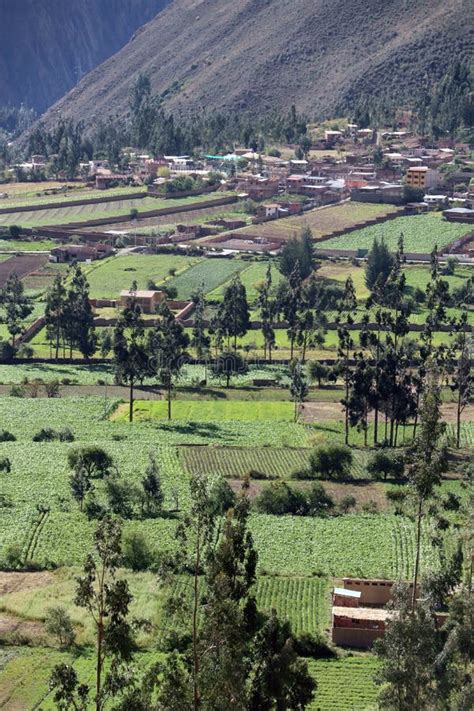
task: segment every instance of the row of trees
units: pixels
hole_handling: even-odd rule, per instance
[[[367,443],[370,416],[373,416],[373,441],[375,446],[380,442],[381,416],[384,420],[383,442],[396,447],[400,428],[413,421],[415,437],[421,393],[425,387],[428,360],[434,359],[457,396],[457,414],[456,441],[460,447],[461,417],[472,391],[471,366],[468,319],[468,306],[472,300],[472,282],[469,278],[457,292],[450,293],[449,283],[442,277],[436,247],[431,256],[430,280],[419,298],[428,315],[418,343],[408,338],[410,330],[409,318],[417,307],[407,287],[404,271],[403,236],[401,236],[397,253],[391,256],[384,245],[375,242],[366,266],[366,284],[370,291],[360,323],[359,344],[355,340],[353,331],[358,306],[354,286],[350,276],[346,281],[344,295],[338,307],[338,342],[339,372],[344,384],[345,440],[348,444],[350,425],[363,431]],[[450,345],[437,345],[434,337],[437,330],[449,327],[452,336]],[[456,307],[455,315],[448,317],[448,307]]]

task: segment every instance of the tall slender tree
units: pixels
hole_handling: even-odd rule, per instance
[[[245,335],[250,325],[250,316],[245,287],[241,282],[240,277],[237,273],[233,278],[229,286],[225,289],[222,303],[220,305],[218,311],[218,319],[222,333],[228,340],[233,339],[233,343],[234,353],[237,349],[237,338]]]
[[[25,295],[23,284],[16,273],[12,273],[8,278],[6,283],[0,295],[0,304],[3,308],[4,312],[3,321],[6,325],[11,337],[11,344],[14,349],[16,345],[17,337],[24,331],[24,320],[33,312],[33,305],[31,299]]]
[[[134,388],[137,382],[141,382],[146,375],[151,373],[150,355],[145,337],[144,323],[140,307],[136,298],[136,283],[134,283],[125,307],[118,319],[114,331],[113,346],[115,377],[118,382],[126,382],[129,386],[129,421],[133,422],[134,404]]]
[[[172,410],[171,406],[174,381],[179,375],[187,356],[186,349],[189,344],[189,338],[183,327],[166,304],[158,306],[157,315],[157,322],[149,337],[148,344],[149,352],[153,354],[153,365],[167,391],[167,397],[168,419],[171,419]]]
[[[422,522],[427,501],[432,497],[435,487],[441,483],[441,476],[446,467],[446,455],[442,440],[446,425],[441,420],[440,406],[441,402],[438,371],[431,362],[427,375],[420,411],[420,421],[419,432],[408,454],[408,476],[410,485],[416,499],[416,549],[414,573],[414,582],[412,598],[412,610],[415,605],[419,577],[421,550]]]
[[[45,311],[45,322],[48,339],[54,348],[55,355],[55,359],[58,360],[61,342],[64,337],[66,313],[67,308],[66,295],[66,290],[62,276],[59,273],[55,278],[52,288],[47,292]]]

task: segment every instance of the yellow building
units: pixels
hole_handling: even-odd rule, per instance
[[[408,168],[405,178],[406,184],[414,188],[425,190],[436,187],[439,183],[439,175],[438,171],[429,168],[425,166],[416,166]]]

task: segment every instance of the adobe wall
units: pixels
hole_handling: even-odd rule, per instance
[[[336,628],[332,628],[332,641],[339,646],[345,646],[366,649],[370,648],[375,640],[383,637],[385,633],[384,630],[375,630],[348,628]]]

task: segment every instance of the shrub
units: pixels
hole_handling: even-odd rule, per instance
[[[273,482],[270,486],[265,487],[257,499],[256,502],[257,509],[263,513],[278,515],[284,515],[289,514],[307,516],[323,515],[335,507],[332,499],[325,491],[321,485],[317,483],[307,492],[299,490],[293,489],[284,482]]]
[[[307,495],[308,514],[313,516],[327,513],[334,508],[334,502],[332,498],[325,490],[321,484],[316,482],[312,486]]]
[[[356,498],[352,495],[346,495],[339,501],[339,509],[343,514],[347,514],[350,509],[355,507],[357,503]]]
[[[9,458],[7,457],[2,457],[4,458],[0,458],[0,472],[10,473],[11,471],[11,462]]]
[[[59,397],[60,393],[60,388],[58,380],[53,380],[44,383],[44,387],[48,398],[52,398]]]
[[[310,469],[314,478],[332,479],[337,480],[347,478],[350,474],[350,469],[353,459],[352,451],[347,447],[335,444],[329,444],[317,447],[310,455]]]
[[[75,631],[70,617],[65,608],[60,606],[48,608],[45,619],[45,628],[48,633],[57,638],[60,648],[65,649],[71,646],[75,640]]]
[[[16,441],[16,437],[10,432],[6,430],[0,430],[0,442],[15,441]]]
[[[404,472],[404,463],[400,456],[390,452],[382,450],[375,451],[367,463],[367,471],[372,478],[386,480],[389,476],[395,479],[398,479],[402,477]]]
[[[64,442],[71,442],[75,440],[75,438],[74,434],[70,428],[67,427],[62,430],[58,431],[57,434],[59,441]]]
[[[251,469],[253,470],[249,470],[248,475],[249,478],[255,480],[265,480],[274,478],[273,476],[257,470]]]
[[[314,477],[310,469],[306,468],[295,469],[291,474],[291,478],[297,480],[304,480],[313,479]]]
[[[314,635],[307,633],[303,633],[295,639],[295,650],[298,655],[302,657],[310,657],[314,659],[329,658],[336,656],[333,650],[330,649],[323,635],[319,634]]]
[[[25,389],[23,385],[16,384],[11,387],[11,388],[9,392],[10,397],[24,398],[26,394]]]
[[[4,557],[6,567],[10,569],[16,569],[22,567],[23,563],[23,559],[22,548],[21,544],[17,543],[13,543],[8,546],[5,550]]]
[[[124,566],[131,569],[136,572],[143,571],[149,569],[153,561],[153,552],[144,534],[138,531],[131,531],[125,533],[122,546],[123,562]]]
[[[263,513],[275,515],[298,514],[307,510],[307,502],[304,494],[291,488],[284,482],[278,481],[264,488],[256,500],[256,506],[259,511]]]
[[[43,428],[33,436],[33,441],[38,442],[53,441],[57,439],[57,435],[56,431],[50,428]]]
[[[68,464],[71,469],[83,468],[89,477],[93,477],[100,478],[109,473],[114,461],[111,456],[101,448],[96,446],[87,446],[70,450],[68,454]]]
[[[394,513],[397,515],[402,515],[404,506],[407,496],[407,492],[401,489],[394,489],[386,492],[386,500],[394,506]]]
[[[363,513],[371,514],[375,514],[378,513],[378,507],[377,503],[373,500],[370,500],[362,505],[361,509]]]

